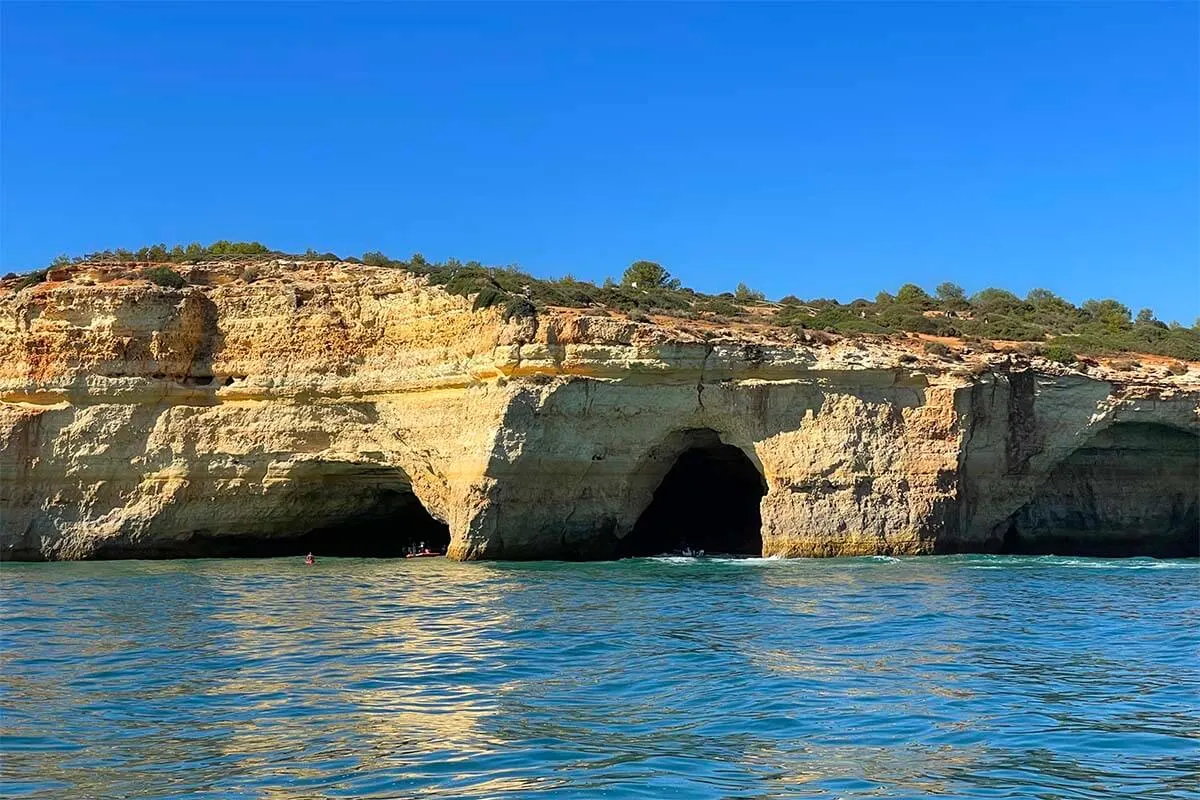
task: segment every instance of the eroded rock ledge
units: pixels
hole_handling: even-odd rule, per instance
[[[84,265],[32,289],[0,288],[0,557],[11,559],[291,554],[313,548],[325,553],[395,555],[413,541],[446,544],[457,559],[604,558],[687,546],[785,556],[1007,552],[1180,556],[1200,554],[1200,368],[1178,376],[1150,370],[1127,374],[1096,365],[1083,372],[1009,354],[926,355],[914,341],[808,340],[761,328],[722,329],[697,323],[635,323],[607,312],[551,311],[507,321],[399,271],[357,265],[275,262],[260,264],[253,284],[238,279],[242,266],[211,264],[183,269],[193,286],[168,290],[100,265]]]

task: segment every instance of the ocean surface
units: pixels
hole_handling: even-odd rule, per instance
[[[1200,798],[1200,561],[1100,560],[1041,557],[933,557],[803,561],[643,559],[609,563],[459,564],[439,559],[381,561],[326,558],[307,568],[298,559],[24,564],[1,566],[0,797],[163,798],[658,798]]]

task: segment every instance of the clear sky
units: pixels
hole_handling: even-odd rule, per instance
[[[0,4],[0,202],[0,269],[38,267],[58,253],[222,238],[258,240],[278,249],[450,257],[520,265],[538,275],[603,279],[636,259],[656,259],[697,290],[725,291],[742,281],[769,294],[852,299],[912,281],[928,287],[952,279],[971,291],[993,284],[1019,292],[1043,285],[1075,301],[1110,296],[1190,325],[1200,310],[1200,8],[1190,3],[685,4],[111,4]]]

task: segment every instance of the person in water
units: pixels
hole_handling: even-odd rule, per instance
[[[315,565],[315,559],[312,553],[308,552],[305,557],[305,565]]]

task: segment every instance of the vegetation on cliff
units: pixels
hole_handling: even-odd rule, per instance
[[[964,338],[982,343],[988,340],[1019,341],[1055,360],[1068,362],[1078,355],[1136,352],[1200,361],[1200,319],[1191,327],[1159,321],[1150,308],[1136,313],[1114,299],[1088,300],[1079,307],[1045,289],[1033,289],[1023,298],[1001,288],[988,288],[969,296],[955,283],[942,283],[931,293],[912,283],[902,285],[895,293],[881,292],[872,300],[858,299],[848,303],[826,298],[805,300],[791,294],[774,303],[742,282],[733,292],[710,295],[686,288],[658,263],[638,260],[628,267],[619,281],[609,278],[599,285],[567,275],[555,280],[539,279],[513,266],[486,266],[477,261],[430,262],[419,254],[399,260],[377,251],[346,258],[310,250],[300,255],[277,252],[260,243],[220,241],[207,245],[154,245],[132,250],[101,251],[73,259],[61,256],[47,268],[29,273],[17,283],[20,289],[46,280],[50,269],[87,261],[149,265],[196,263],[215,260],[261,261],[265,257],[318,261],[342,261],[403,270],[422,276],[451,293],[472,298],[475,309],[501,306],[506,317],[534,314],[538,307],[554,306],[619,310],[637,319],[653,314],[726,322],[741,320],[787,327],[829,331],[845,335],[915,333]],[[184,279],[164,266],[150,267],[142,274],[162,286],[181,286]]]

